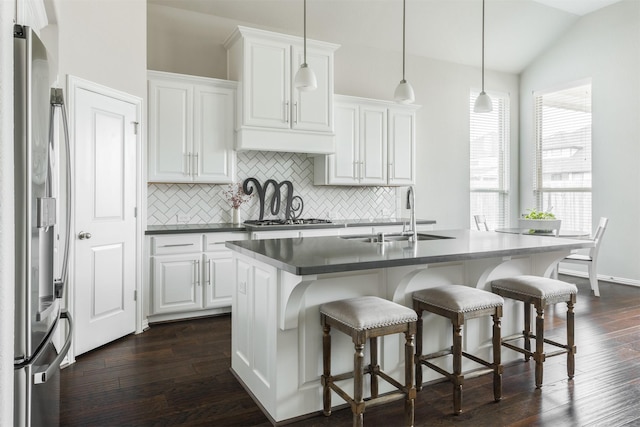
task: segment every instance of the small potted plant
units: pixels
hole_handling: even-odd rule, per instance
[[[240,211],[240,208],[242,204],[250,200],[254,195],[247,195],[243,190],[241,183],[234,183],[228,185],[227,189],[222,191],[225,197],[230,203],[232,208],[232,224],[241,224],[242,222]]]
[[[533,209],[528,209],[528,213],[519,219],[519,227],[523,229],[529,229],[529,233],[550,233],[559,230],[561,221],[556,218],[554,214],[549,211],[540,211]]]

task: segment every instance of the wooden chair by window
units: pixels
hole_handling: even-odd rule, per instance
[[[483,215],[474,215],[474,219],[478,230],[481,231],[489,231],[488,225],[487,225],[485,216]]]
[[[608,223],[608,218],[601,217],[597,228],[593,236],[594,247],[590,249],[588,254],[572,254],[562,260],[563,263],[572,263],[576,264],[587,265],[590,284],[595,296],[600,296],[599,288],[598,284],[596,266],[597,268],[597,260],[600,244]],[[557,272],[558,268],[556,268],[555,275],[557,278]]]

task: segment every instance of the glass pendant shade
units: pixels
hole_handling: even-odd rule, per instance
[[[311,91],[317,89],[317,80],[315,74],[312,70],[306,63],[302,63],[296,75],[294,81],[294,85],[298,91]]]
[[[395,91],[394,95],[394,99],[396,102],[406,104],[413,103],[415,99],[414,91],[410,83],[403,79],[398,85]]]
[[[485,93],[487,92],[482,91],[477,98],[474,105],[474,113],[480,113],[491,112],[493,109],[491,98]]]

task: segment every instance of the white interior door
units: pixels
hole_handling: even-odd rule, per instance
[[[73,312],[76,326],[74,347],[76,356],[135,331],[136,306],[135,302],[136,276],[136,221],[135,217],[136,191],[137,138],[135,125],[138,121],[136,105],[116,98],[80,87],[75,89],[73,132],[75,144],[75,231],[74,294]]]

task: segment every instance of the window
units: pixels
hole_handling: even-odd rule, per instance
[[[535,111],[535,141],[536,145],[534,190],[536,198],[536,209],[554,212],[557,218],[562,220],[562,228],[573,230],[588,231],[592,228],[591,189],[592,184],[591,115],[591,84],[582,84],[556,91],[534,93]]]
[[[510,109],[508,94],[490,93],[493,104],[493,111],[489,113],[474,113],[473,109],[475,100],[480,92],[472,91],[469,98],[470,127],[470,228],[475,229],[474,215],[484,215],[490,229],[507,226],[509,215],[509,143],[510,139],[509,124]]]

